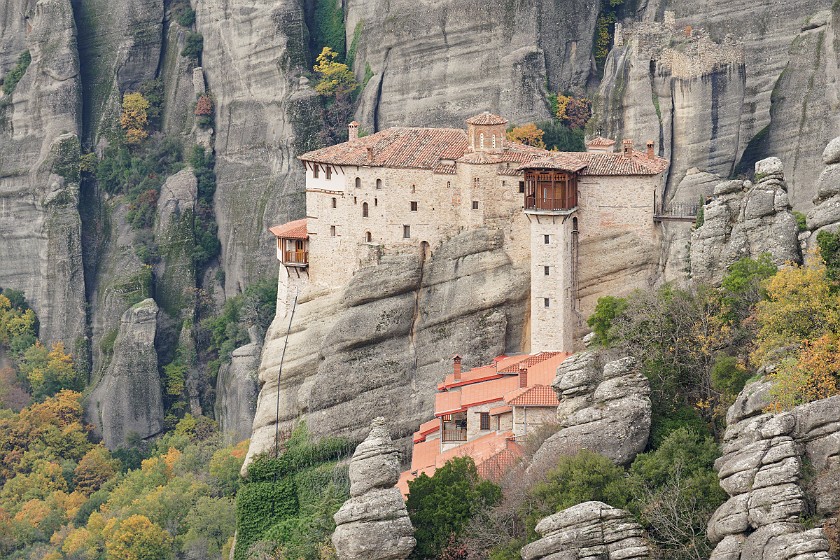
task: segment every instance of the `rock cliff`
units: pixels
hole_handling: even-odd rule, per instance
[[[279,385],[281,426],[289,429],[299,419],[305,419],[314,435],[341,435],[360,441],[364,436],[365,425],[374,417],[385,413],[392,421],[391,432],[400,438],[407,437],[432,413],[435,389],[449,367],[449,358],[458,352],[467,366],[478,366],[508,349],[519,350],[523,343],[529,273],[527,266],[514,263],[503,247],[503,232],[475,230],[458,235],[435,249],[425,262],[418,252],[384,255],[379,264],[360,270],[345,289],[329,293],[303,293],[298,301]],[[261,385],[249,457],[272,446],[275,432],[275,409],[278,396],[278,372],[289,318],[279,313],[267,334],[259,374]]]
[[[765,253],[769,254],[775,264],[779,266],[787,262],[802,263],[802,258],[798,235],[798,228],[790,207],[782,162],[777,158],[769,158],[756,163],[755,170],[757,183],[735,180],[721,183],[715,187],[713,199],[703,207],[704,223],[691,234],[691,271],[693,280],[702,282],[719,283],[729,266],[741,258],[750,257],[755,258]]]
[[[572,455],[584,448],[605,456],[622,465],[628,464],[646,447],[651,425],[651,415],[650,388],[647,379],[637,370],[634,358],[628,357],[615,360],[593,351],[585,351],[567,359],[557,368],[557,375],[552,386],[560,401],[557,413],[560,430],[545,441],[532,459],[532,468],[540,469],[548,466],[561,455]],[[608,439],[603,434],[611,434]]]
[[[351,496],[334,516],[336,527],[332,540],[339,560],[405,560],[415,547],[414,531],[401,493],[395,486],[399,478],[400,470],[399,452],[393,444],[387,429],[384,418],[378,416],[371,424],[370,434],[357,448],[350,462],[349,471]]]
[[[815,205],[808,213],[806,217],[807,228],[815,234],[824,229],[835,231],[840,223],[840,136],[829,142],[822,153],[822,161],[825,165],[816,183],[816,195],[813,201]]]
[[[803,558],[827,560],[834,557],[829,551],[829,542],[819,523],[822,518],[837,511],[840,506],[840,496],[836,484],[840,474],[840,396],[799,406],[789,411],[777,414],[765,413],[764,409],[769,403],[770,382],[755,382],[745,388],[727,414],[727,428],[724,436],[723,455],[715,463],[722,487],[731,497],[715,513],[709,523],[708,538],[716,546],[710,560],[784,559]],[[817,521],[817,528],[807,529],[801,522],[807,516]]]
[[[258,391],[257,372],[259,368],[262,343],[253,335],[250,344],[235,349],[232,353],[230,362],[221,366],[217,378],[215,407],[214,412],[220,429],[227,441],[234,443],[250,438],[256,407]]]
[[[621,560],[646,559],[651,558],[643,528],[627,512],[597,501],[589,501],[574,506],[542,519],[536,526],[536,531],[543,538],[523,547],[521,554],[522,560],[566,560],[597,558],[607,560]]]
[[[108,448],[113,449],[123,446],[130,436],[145,439],[161,433],[163,426],[163,411],[161,387],[155,343],[157,328],[158,305],[151,299],[146,299],[131,308],[123,314],[118,335],[114,344],[114,357],[102,378],[91,393],[86,406],[88,421],[92,423]]]

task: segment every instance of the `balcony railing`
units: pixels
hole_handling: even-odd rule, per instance
[[[467,432],[466,428],[444,428],[443,433],[443,442],[463,442],[467,441]]]
[[[575,197],[571,196],[567,198],[557,198],[545,197],[525,196],[525,210],[531,210],[554,211],[568,211],[575,208],[577,202]]]
[[[694,221],[696,220],[699,207],[699,203],[673,203],[664,205],[660,202],[655,205],[654,214],[655,221]]]
[[[283,253],[283,265],[304,266],[308,265],[308,251],[304,250],[285,250]]]

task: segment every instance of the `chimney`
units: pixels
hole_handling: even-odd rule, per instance
[[[348,126],[348,131],[349,141],[357,140],[359,136],[359,123],[356,121],[352,121]]]
[[[632,157],[633,153],[633,143],[632,139],[623,139],[623,155],[626,157]]]
[[[461,375],[462,367],[461,362],[462,358],[458,355],[453,356],[453,375],[455,381],[461,381]]]
[[[373,147],[367,147],[367,163],[369,164],[373,163],[374,155],[373,151]]]
[[[654,141],[652,140],[648,140],[646,147],[647,158],[651,160],[655,158],[654,147]]]
[[[519,374],[519,387],[524,388],[528,386],[528,377],[527,373],[528,371],[526,367],[520,365]]]

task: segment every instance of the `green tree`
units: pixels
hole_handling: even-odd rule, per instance
[[[819,253],[826,265],[826,277],[834,284],[835,290],[840,281],[840,232],[833,233],[824,230],[817,233],[817,242],[819,249]]]
[[[449,541],[450,535],[460,533],[469,521],[480,509],[495,505],[501,498],[501,488],[495,484],[480,478],[474,462],[471,457],[457,457],[450,460],[430,477],[424,474],[409,482],[409,494],[406,504],[415,532],[417,545],[411,558],[420,559],[435,559]]]
[[[628,303],[625,298],[619,298],[611,296],[605,296],[598,299],[595,309],[591,316],[587,320],[587,324],[592,329],[595,336],[595,341],[602,346],[610,346],[616,339],[609,334],[614,320],[627,308]]]
[[[84,375],[76,369],[71,355],[65,353],[63,343],[57,342],[49,350],[39,342],[37,342],[24,352],[20,365],[21,373],[25,376],[31,387],[33,397],[40,398],[53,395],[62,389],[81,390],[84,385]]]

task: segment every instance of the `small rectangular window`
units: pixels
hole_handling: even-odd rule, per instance
[[[479,202],[477,201],[472,201],[472,208],[473,210],[477,210],[479,207]]]
[[[403,238],[410,238],[410,226],[408,225],[403,225]]]
[[[330,226],[330,235],[333,237],[337,236],[336,235],[336,226]]]
[[[548,298],[544,298],[544,307],[548,308],[549,306],[550,308],[550,299]]]
[[[550,274],[550,267],[548,266],[544,266],[544,274],[545,276],[549,276]]]
[[[331,178],[332,171],[331,166],[327,166],[326,169],[326,179],[328,180],[332,179]]]
[[[519,192],[521,193],[525,193],[525,183],[524,181],[520,181],[519,184]]]
[[[550,235],[546,234],[544,236],[544,242],[545,244],[549,244],[550,242]]]
[[[416,212],[418,209],[418,202],[416,201],[411,201],[410,204],[410,210]]]
[[[489,412],[480,412],[480,430],[490,430],[490,419]]]
[[[319,172],[320,166],[316,164],[313,168],[313,177],[315,178],[319,178]]]
[[[337,199],[333,197],[332,200],[332,208],[337,208]]]

